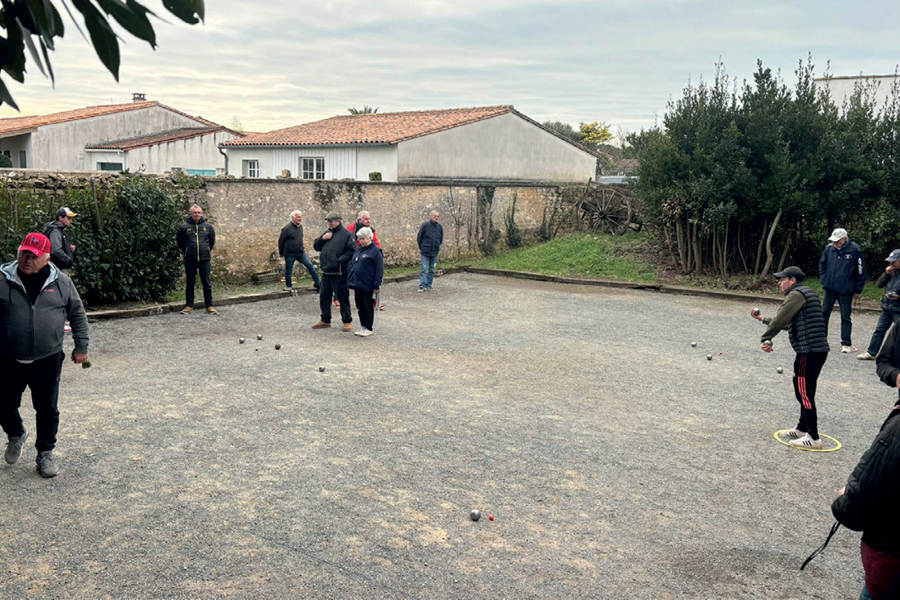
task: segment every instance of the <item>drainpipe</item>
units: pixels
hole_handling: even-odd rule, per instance
[[[228,164],[228,157],[227,153],[224,152],[220,146],[217,146],[217,149],[220,154],[224,157],[225,161],[225,175],[227,176],[229,175]]]

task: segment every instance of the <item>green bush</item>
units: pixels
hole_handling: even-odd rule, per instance
[[[379,172],[370,172],[369,175],[369,181],[375,182],[379,182],[382,181],[382,174]]]
[[[12,168],[12,162],[10,157],[4,154],[0,153],[0,168]]]
[[[77,247],[75,263],[76,281],[82,296],[88,304],[103,304],[146,300],[161,301],[175,288],[181,275],[181,260],[174,240],[184,212],[183,199],[164,190],[157,181],[136,175],[125,178],[105,197],[95,201],[90,193],[70,192],[70,207],[80,214],[75,227],[71,228],[70,238]]]

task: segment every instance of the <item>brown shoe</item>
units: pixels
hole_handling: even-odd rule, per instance
[[[320,321],[312,325],[312,329],[318,329],[331,328],[331,323],[327,323],[323,321]]]
[[[211,307],[206,307],[206,312],[210,314],[217,314],[217,310],[214,307],[210,306]]]
[[[345,332],[351,332],[352,330],[352,323],[345,323],[344,322],[342,331]]]
[[[180,312],[183,314],[189,314],[189,313],[193,312],[194,308],[191,306],[185,306]]]

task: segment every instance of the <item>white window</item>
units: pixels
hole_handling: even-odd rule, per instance
[[[244,177],[253,178],[260,178],[260,169],[258,160],[243,160],[243,166],[242,173]]]
[[[301,169],[302,179],[314,179],[325,180],[325,169],[324,158],[301,158]]]
[[[97,169],[101,171],[123,171],[123,163],[101,162],[97,162]]]

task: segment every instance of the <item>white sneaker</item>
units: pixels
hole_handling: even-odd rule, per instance
[[[858,351],[858,348],[851,346],[842,346],[841,349],[841,353],[854,353]]]
[[[365,328],[362,328],[362,329],[354,333],[354,335],[362,337],[366,337],[371,336],[373,332],[372,331]]]
[[[793,446],[806,449],[815,449],[820,450],[824,448],[821,439],[812,439],[807,433],[804,436],[790,441],[788,443]]]
[[[784,436],[791,439],[797,439],[802,437],[807,436],[807,433],[795,428],[784,432]]]
[[[876,360],[876,356],[874,356],[868,353],[868,350],[857,356],[857,359],[862,360]]]

